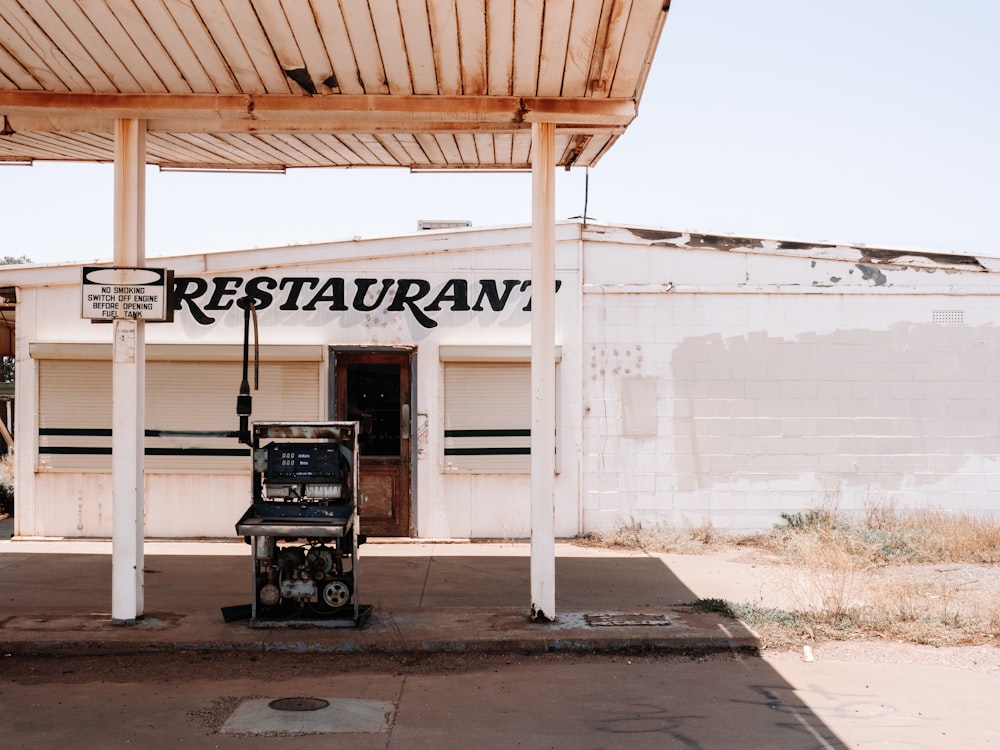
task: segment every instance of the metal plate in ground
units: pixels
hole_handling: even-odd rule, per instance
[[[601,614],[588,614],[584,616],[588,625],[593,626],[660,626],[672,624],[669,616],[662,614],[636,613],[605,613]]]
[[[274,700],[265,698],[243,701],[220,729],[222,734],[251,735],[348,733],[375,733],[388,731],[395,709],[394,703],[386,701],[336,698],[318,698],[329,703],[327,707],[315,710],[297,711],[277,710],[268,705]]]
[[[311,711],[320,710],[329,706],[329,701],[320,698],[300,697],[274,699],[268,703],[270,708],[281,711]]]

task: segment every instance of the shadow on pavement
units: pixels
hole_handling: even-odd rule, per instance
[[[719,632],[737,633],[743,624],[677,606],[697,598],[660,559],[637,554],[616,555],[607,551],[562,554],[556,559],[558,623],[547,625],[528,622],[530,561],[526,554],[461,554],[454,547],[441,554],[405,554],[396,548],[364,555],[360,572],[362,601],[376,606],[372,624],[361,630],[253,630],[247,622],[224,623],[219,608],[248,601],[251,582],[249,554],[146,555],[146,628],[110,625],[111,557],[105,554],[0,553],[0,597],[6,614],[0,619],[0,643],[7,652],[48,645],[50,655],[129,647],[147,650],[171,641],[178,650],[196,648],[239,653],[240,648],[280,652],[275,658],[306,650],[301,659],[344,659],[344,651],[378,650],[385,654],[404,654],[410,648],[454,659],[456,652],[490,654],[491,676],[513,668],[496,659],[506,651],[532,655],[542,669],[532,671],[531,685],[490,696],[490,712],[464,716],[473,736],[505,732],[499,709],[506,705],[511,714],[548,701],[546,690],[559,691],[561,708],[551,716],[550,731],[571,736],[584,726],[627,747],[662,747],[664,740],[684,748],[758,747],[781,748],[841,748],[846,747],[772,668],[750,652],[725,651]],[[670,625],[588,627],[578,616],[612,613],[670,613]],[[475,694],[475,660],[444,682],[430,682],[427,691],[448,690],[469,679],[469,693],[443,698],[454,716],[462,717],[462,703]],[[582,676],[587,660],[603,662],[602,680]],[[573,664],[579,664],[581,679],[565,679]]]

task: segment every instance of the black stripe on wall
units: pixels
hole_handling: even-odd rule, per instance
[[[179,448],[146,448],[144,453],[148,456],[203,456],[226,457],[247,457],[251,454],[249,449],[180,448]],[[42,446],[38,448],[40,454],[66,455],[111,455],[113,450],[109,447],[50,446]]]
[[[447,438],[465,438],[488,437],[530,437],[530,429],[466,429],[462,430],[445,430],[444,435]]]
[[[239,438],[239,431],[190,431],[168,430],[156,430],[148,429],[144,431],[146,437],[197,437],[220,438]],[[112,430],[101,428],[39,428],[39,435],[48,436],[100,437],[112,437]]]
[[[530,448],[526,447],[487,447],[483,448],[445,448],[444,455],[463,456],[509,455],[530,455]]]

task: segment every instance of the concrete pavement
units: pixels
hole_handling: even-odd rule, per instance
[[[756,635],[740,622],[678,605],[698,598],[658,557],[640,553],[557,544],[557,620],[553,623],[530,622],[529,547],[523,543],[371,543],[361,546],[359,585],[361,603],[374,606],[370,622],[362,628],[250,628],[248,621],[224,622],[221,609],[249,603],[251,578],[250,547],[242,542],[147,542],[145,550],[145,613],[135,625],[114,625],[110,619],[111,583],[110,543],[102,541],[0,541],[0,645],[7,654],[86,651],[253,650],[393,653],[450,651],[499,652],[658,650],[674,651],[755,648]]]
[[[1000,688],[1000,671],[972,670],[939,648],[940,664],[910,663],[888,643],[874,659],[831,658],[822,644],[811,662],[788,652],[758,658],[727,650],[756,643],[753,633],[739,623],[714,615],[697,614],[677,604],[708,596],[745,601],[771,595],[773,571],[726,554],[682,557],[557,545],[558,622],[541,626],[528,622],[528,547],[524,544],[375,543],[362,547],[361,598],[375,607],[371,622],[362,629],[251,629],[246,622],[224,622],[220,609],[249,601],[250,549],[240,541],[146,544],[146,616],[133,627],[110,624],[110,545],[105,542],[0,541],[0,651],[5,666],[38,664],[38,679],[0,684],[0,704],[6,705],[7,739],[24,748],[118,746],[139,741],[150,749],[211,739],[215,747],[272,747],[275,732],[290,732],[283,747],[316,747],[303,731],[325,734],[323,748],[438,747],[459,735],[480,748],[551,747],[830,748],[888,748],[993,747],[1000,742],[992,699]],[[348,680],[336,673],[341,653],[423,654],[440,652],[526,654],[460,673],[352,672]],[[191,670],[162,680],[124,666],[120,678],[85,681],[85,691],[54,661],[31,656],[113,654],[177,655]],[[292,730],[274,729],[278,716],[261,700],[307,695],[328,698],[339,710]],[[310,671],[257,669],[254,654],[265,650],[318,667]],[[668,615],[670,625],[598,625],[600,615]],[[245,663],[243,673],[208,677],[203,666],[231,657]],[[353,704],[385,719],[372,729],[344,723]],[[540,654],[563,651],[599,655],[577,660],[552,660]],[[705,658],[669,660],[655,653],[701,652]],[[317,659],[298,659],[299,652],[319,654]],[[56,713],[37,709],[59,705]],[[198,723],[207,714],[219,720]]]

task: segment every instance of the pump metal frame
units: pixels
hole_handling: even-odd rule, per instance
[[[252,451],[252,504],[236,524],[236,530],[251,546],[251,565],[253,597],[251,627],[359,627],[366,623],[373,607],[360,604],[358,565],[359,528],[358,515],[359,498],[358,481],[358,422],[255,422],[252,426],[250,443]],[[312,544],[332,544],[343,559],[350,560],[350,573],[346,577],[351,593],[349,602],[327,614],[295,613],[275,618],[271,609],[260,602],[261,583],[279,548]],[[335,443],[346,448],[351,454],[350,479],[346,497],[337,498],[336,502],[290,502],[284,499],[277,501],[267,495],[265,478],[268,470],[268,446],[279,440],[306,444]]]

